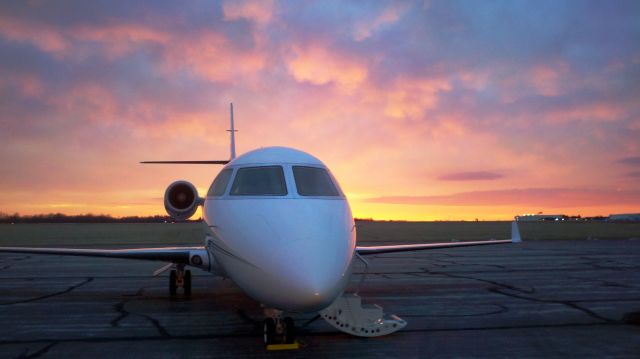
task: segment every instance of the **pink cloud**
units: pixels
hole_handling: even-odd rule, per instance
[[[555,109],[550,111],[544,115],[546,121],[553,123],[562,123],[574,121],[591,121],[606,122],[615,121],[625,114],[625,109],[620,107],[618,104],[602,102],[593,102],[590,103],[572,106],[570,105],[563,108]]]
[[[438,177],[439,180],[448,181],[466,181],[489,180],[494,180],[499,179],[504,177],[504,175],[497,173],[485,171],[476,171],[474,172],[460,172],[450,173],[444,174]]]
[[[5,6],[0,13],[0,46],[4,46],[1,62],[8,70],[0,78],[5,116],[0,119],[3,158],[1,187],[14,191],[35,189],[50,206],[77,204],[100,206],[109,197],[126,190],[122,203],[161,195],[165,185],[177,176],[175,168],[137,168],[135,162],[142,159],[214,159],[228,156],[228,101],[235,101],[239,152],[262,146],[285,145],[307,150],[327,162],[351,196],[381,211],[394,211],[381,203],[440,204],[445,207],[487,205],[465,209],[465,217],[490,207],[494,199],[504,213],[509,203],[567,204],[629,202],[610,191],[567,190],[573,188],[620,188],[622,192],[636,189],[635,170],[615,163],[618,157],[638,154],[638,111],[633,99],[632,62],[621,53],[601,55],[607,68],[599,70],[597,62],[571,59],[557,60],[557,52],[542,53],[549,43],[522,45],[522,37],[500,31],[500,49],[491,40],[493,28],[481,28],[456,12],[456,6],[443,1],[425,13],[409,2],[346,7],[339,3],[294,5],[284,2],[227,2],[131,9],[123,11],[112,5],[86,14],[47,10],[45,1],[40,9]],[[205,189],[218,168],[186,168],[178,173]],[[368,203],[362,200],[388,193],[392,189],[399,195]],[[453,19],[430,17],[434,14],[450,13]],[[12,202],[2,201],[3,209],[20,202],[19,198]],[[418,219],[423,208],[409,207]],[[98,188],[106,194],[101,197],[92,193]],[[418,192],[434,196],[411,197]],[[500,172],[475,170],[500,168]]]
[[[159,46],[163,55],[158,61],[167,73],[173,73],[182,69],[188,69],[208,80],[226,82],[249,78],[265,67],[267,55],[259,49],[246,50],[238,48],[224,33],[211,30],[205,30],[197,32],[176,32],[136,23],[112,22],[105,24],[71,26],[63,29],[41,24],[14,20],[0,17],[0,34],[13,41],[30,42],[42,50],[60,57],[81,61],[86,57],[88,47],[99,43],[109,60],[119,59],[147,44]],[[249,3],[247,9],[254,9],[253,3]],[[247,16],[258,15],[250,12]]]
[[[189,39],[174,39],[175,42],[165,49],[166,70],[171,72],[181,69],[189,69],[197,75],[212,81],[230,82],[245,81],[253,76],[266,66],[266,54],[258,50],[240,50],[226,37],[219,33],[208,31],[196,35]]]
[[[175,36],[165,31],[149,27],[144,25],[131,23],[111,23],[111,24],[100,26],[92,26],[84,25],[73,28],[68,35],[77,41],[92,42],[96,42],[101,44],[106,47],[109,55],[112,59],[120,58],[137,49],[143,44],[147,43],[154,44],[160,44],[164,46],[169,46],[175,40]]]
[[[461,206],[515,206],[548,207],[555,208],[601,206],[608,205],[633,205],[640,202],[640,191],[629,190],[623,191],[600,189],[537,188],[528,188],[524,189],[516,189],[461,192],[448,195],[414,196],[390,196],[371,198],[366,201],[376,203],[426,205]]]
[[[70,44],[67,38],[58,31],[52,30],[51,27],[34,22],[27,21],[23,21],[0,15],[0,34],[11,41],[24,42],[30,42],[42,50],[48,52],[58,54],[62,53],[68,50]]]
[[[353,36],[354,40],[359,41],[365,40],[372,36],[373,33],[386,25],[392,24],[398,21],[401,16],[404,12],[408,11],[409,7],[405,4],[396,3],[384,9],[379,15],[372,19],[364,19],[356,23],[354,27]]]
[[[616,161],[618,163],[631,166],[636,166],[640,167],[640,156],[630,156],[632,157],[628,157],[622,158]]]
[[[552,63],[554,64],[535,65],[529,74],[531,83],[538,93],[544,96],[557,96],[561,94],[563,90],[563,88],[567,86],[567,75],[569,71],[568,65],[563,62]]]
[[[18,90],[24,97],[39,98],[44,94],[44,84],[40,78],[33,74],[20,73],[8,73],[0,79],[0,87],[12,87]]]
[[[222,5],[225,20],[230,20],[247,19],[262,25],[272,21],[274,10],[274,4],[272,0],[254,1],[239,0],[237,1],[224,1]]]

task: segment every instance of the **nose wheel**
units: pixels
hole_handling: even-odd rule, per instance
[[[296,344],[295,335],[295,327],[293,319],[289,317],[281,318],[282,317],[270,318],[271,317],[264,319],[264,343],[269,350],[271,346],[283,345],[291,345]],[[282,348],[286,350],[290,348]]]
[[[177,295],[177,288],[182,287],[184,295],[187,296],[191,295],[191,289],[192,279],[191,270],[185,270],[183,265],[179,265],[175,267],[177,268],[170,271],[169,280],[169,292],[172,297]]]

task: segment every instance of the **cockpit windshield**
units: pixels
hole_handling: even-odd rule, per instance
[[[220,172],[213,182],[208,192],[207,196],[222,196],[225,192],[230,178],[233,171],[233,169],[229,168]]]
[[[230,195],[253,195],[276,196],[287,196],[287,190],[282,166],[262,166],[260,167],[248,167],[238,169],[231,189]]]
[[[330,176],[324,168],[301,166],[293,166],[293,172],[297,189],[299,195],[304,196],[339,196],[339,193]]]

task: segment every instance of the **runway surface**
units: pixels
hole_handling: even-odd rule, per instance
[[[519,245],[478,247],[383,255],[368,258],[371,264],[370,273],[360,291],[365,303],[375,303],[410,322],[404,330],[386,337],[367,339],[352,337],[336,331],[321,319],[313,321],[314,315],[294,315],[303,349],[293,352],[267,353],[262,344],[261,311],[258,304],[246,296],[230,282],[194,270],[194,293],[191,298],[168,298],[168,276],[152,277],[151,273],[162,264],[133,261],[54,256],[0,255],[0,357],[5,358],[138,358],[283,356],[290,357],[575,357],[640,357],[640,327],[636,321],[640,307],[640,240],[527,241]],[[352,281],[354,288],[360,278],[357,274]]]

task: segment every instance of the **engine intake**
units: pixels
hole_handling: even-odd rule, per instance
[[[165,192],[164,199],[165,208],[168,214],[173,218],[177,220],[185,220],[191,217],[196,212],[197,207],[203,203],[203,199],[198,196],[197,189],[190,182],[184,181],[175,181],[168,186]]]

